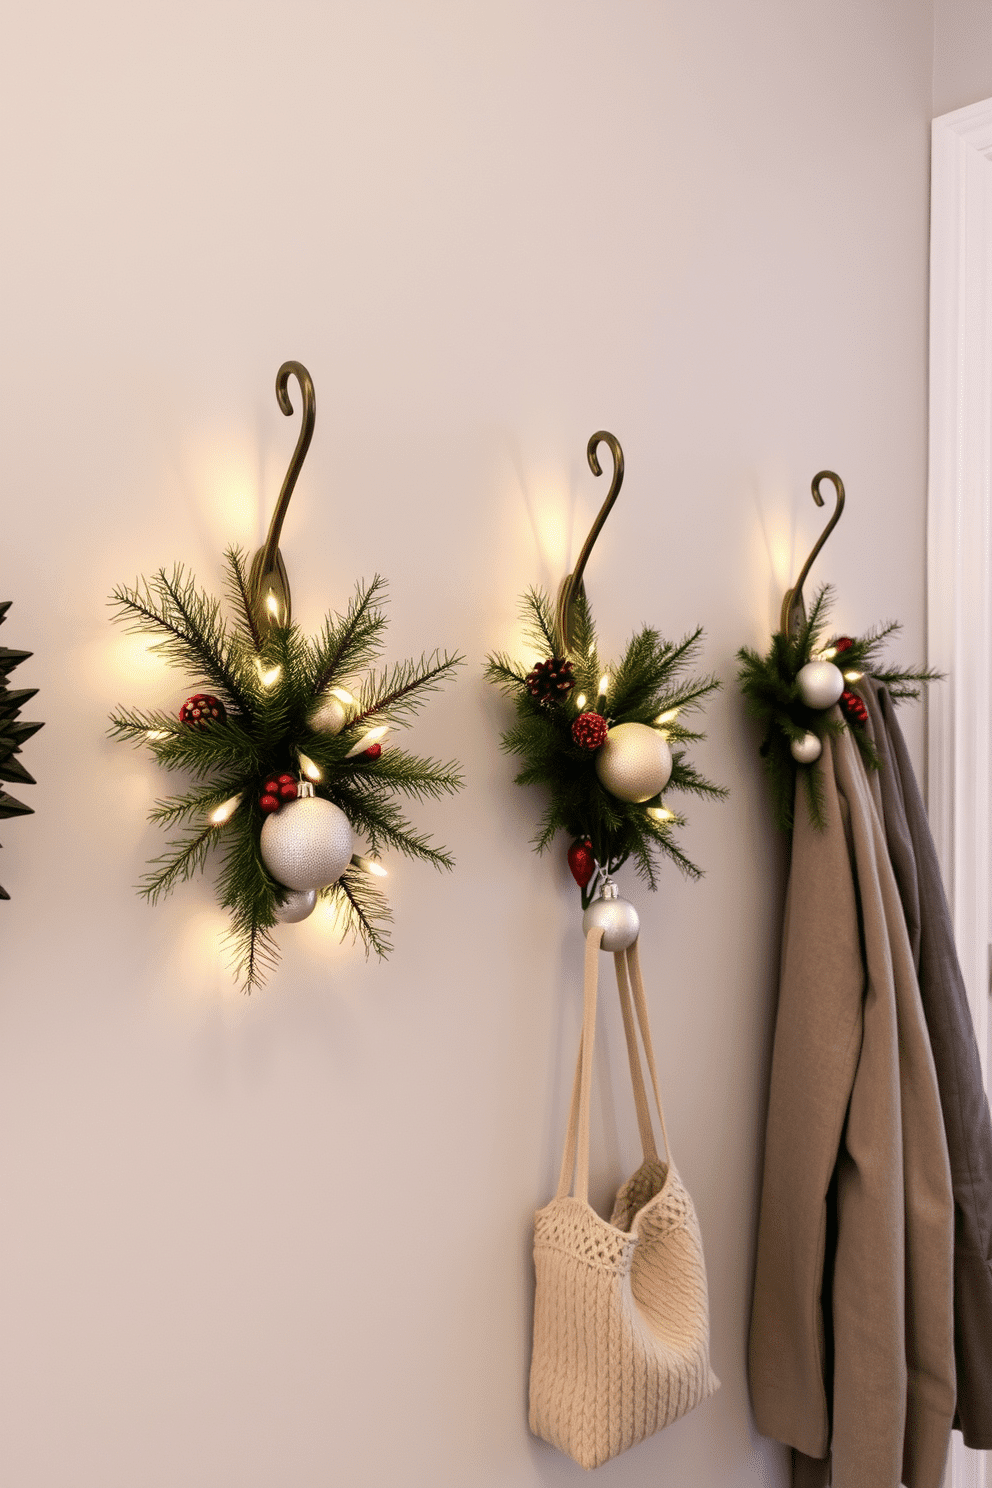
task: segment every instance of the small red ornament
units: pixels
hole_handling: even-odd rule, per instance
[[[290,777],[284,780],[280,777],[279,791],[279,795],[282,801],[287,801],[296,799],[297,795],[297,783]]]
[[[364,751],[360,757],[369,761],[375,761],[382,755],[382,745],[377,742],[371,745]]]
[[[852,648],[854,641],[849,637],[843,636],[836,639],[834,643],[835,652],[842,653]]]
[[[271,793],[267,790],[261,797],[259,802],[261,810],[266,814],[270,814],[278,810],[281,803],[279,797]]]
[[[580,888],[584,889],[594,874],[596,866],[591,843],[587,840],[576,840],[569,848],[567,854],[568,865],[573,877]]]
[[[202,730],[208,728],[212,722],[224,723],[226,719],[226,711],[223,704],[214,696],[203,694],[196,694],[187,699],[180,709],[179,718],[181,723]]]
[[[268,795],[278,797],[279,791],[279,781],[276,779],[271,779],[264,785],[264,793]]]
[[[605,718],[594,712],[586,712],[579,715],[572,724],[571,733],[573,741],[581,747],[593,751],[599,749],[607,738],[608,726]]]

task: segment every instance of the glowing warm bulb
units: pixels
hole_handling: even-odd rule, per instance
[[[310,781],[319,781],[322,777],[320,770],[314,761],[301,752],[298,752],[298,757],[301,768]]]
[[[356,855],[351,860],[364,871],[374,876],[382,878],[388,876],[386,868],[379,861]]]
[[[843,675],[846,681],[853,684],[861,680],[863,675],[861,672],[855,670],[845,671]]]
[[[150,741],[160,741],[170,737],[169,731],[163,730],[146,730],[146,738]]]
[[[660,823],[667,823],[675,820],[675,813],[662,806],[653,806],[647,808],[647,814]]]
[[[271,616],[276,617],[279,612],[279,608],[278,601],[274,593],[270,591],[266,600],[266,606]]]
[[[599,683],[599,687],[598,691],[601,696],[606,694],[608,690],[610,682],[610,677],[608,673],[602,676]]]
[[[379,743],[388,732],[389,725],[382,725],[369,730],[348,752],[345,758],[350,758],[362,753],[374,744]]]
[[[330,694],[335,697],[346,706],[353,706],[355,702],[354,697],[344,688],[335,687],[328,690]]]
[[[276,665],[269,669],[265,668],[261,660],[256,660],[256,666],[261,683],[266,688],[270,688],[278,679],[281,674],[282,669],[280,665]]]
[[[831,661],[837,656],[837,651],[835,647],[828,647],[828,648],[812,653],[812,660]]]
[[[581,711],[585,708],[587,700],[585,694],[580,694],[575,700],[575,705],[578,710]]]
[[[241,799],[240,794],[229,799],[216,808],[210,815],[210,822],[215,825],[222,825],[227,822],[234,813],[240,803]]]
[[[661,714],[654,720],[656,725],[662,725],[674,722],[678,718],[679,708],[672,708]]]

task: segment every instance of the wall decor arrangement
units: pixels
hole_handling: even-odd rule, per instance
[[[791,855],[768,1103],[749,1354],[750,1391],[759,1430],[793,1447],[795,1483],[941,1488],[953,1426],[973,1448],[992,1448],[992,1129],[974,1031],[934,845],[894,705],[935,676],[924,669],[882,671],[876,657],[890,625],[859,641],[837,636],[824,646],[827,590],[803,613],[802,583],[843,506],[844,488],[838,476],[822,471],[812,482],[816,501],[822,478],[834,481],[836,512],[783,605],[781,628],[766,659],[742,649],[740,675],[747,702],[768,729],[763,750],[774,787],[777,818],[791,829]]]
[[[503,749],[523,760],[516,783],[544,785],[548,802],[533,845],[543,853],[562,831],[569,837],[568,864],[580,890],[586,939],[583,1025],[558,1192],[535,1217],[534,1251],[536,1284],[529,1413],[530,1430],[587,1468],[595,1468],[677,1419],[716,1391],[719,1383],[710,1366],[708,1296],[701,1236],[693,1204],[670,1155],[639,958],[639,917],[633,904],[620,898],[612,875],[629,860],[651,889],[657,886],[657,859],[665,855],[690,877],[700,874],[674,837],[685,820],[662,799],[662,790],[719,798],[727,794],[698,773],[678,746],[703,737],[680,722],[720,685],[711,677],[686,676],[699,651],[700,628],[673,645],[648,626],[635,634],[618,664],[604,666],[582,580],[586,561],[621,488],[625,461],[616,437],[600,430],[588,441],[587,458],[594,475],[602,474],[597,448],[606,443],[614,459],[611,488],[553,611],[548,597],[533,589],[523,600],[529,638],[540,658],[530,668],[499,652],[487,660],[487,677],[515,702],[516,721],[502,736]],[[642,1148],[642,1164],[619,1191],[608,1222],[588,1202],[590,1092],[600,950],[612,951]],[[638,1031],[661,1127],[664,1157],[659,1154],[643,1074]]]
[[[8,684],[11,672],[34,653],[0,646],[0,781],[19,785],[36,783],[33,777],[16,757],[25,741],[43,727],[42,723],[31,723],[20,720],[19,715],[24,705],[38,693],[36,688],[11,689]],[[33,809],[4,790],[0,790],[0,820],[33,813]],[[5,621],[12,601],[0,602],[0,625]],[[7,900],[10,896],[0,884],[0,899]]]
[[[313,434],[316,396],[305,366],[288,360],[277,373],[276,395],[283,414],[292,415],[288,378],[296,377],[303,398],[302,426],[263,547],[248,566],[243,550],[231,546],[225,556],[230,617],[181,565],[112,592],[113,616],[131,631],[154,636],[165,663],[185,670],[195,688],[176,716],[165,712],[118,708],[112,715],[112,737],[148,748],[164,769],[185,772],[191,782],[185,792],[156,802],[149,820],[179,833],[150,865],[139,890],[152,903],[203,868],[214,849],[223,849],[217,883],[219,902],[228,911],[236,971],[245,991],[259,985],[278,959],[274,927],[306,919],[320,900],[331,901],[343,934],[359,935],[367,950],[384,957],[390,950],[388,902],[378,883],[386,873],[378,855],[388,849],[448,870],[452,856],[413,828],[396,803],[398,794],[427,801],[461,788],[458,766],[409,753],[385,739],[392,727],[405,724],[463,660],[435,649],[417,659],[376,667],[384,646],[386,584],[380,576],[359,584],[344,614],[329,613],[319,634],[307,638],[292,621],[290,588],[279,544],[284,517]]]
[[[836,493],[835,510],[811,552],[794,587],[784,596],[780,626],[765,657],[745,646],[738,651],[740,683],[749,711],[766,729],[761,753],[771,785],[776,823],[784,830],[792,829],[796,780],[800,779],[811,820],[818,828],[824,824],[821,777],[812,767],[820,757],[826,735],[836,738],[847,725],[868,769],[877,769],[880,761],[867,728],[867,707],[856,686],[868,677],[885,686],[892,701],[919,700],[920,686],[939,675],[930,669],[881,667],[881,654],[886,640],[901,629],[899,622],[889,622],[871,630],[864,638],[838,636],[827,641],[825,634],[833,597],[830,585],[819,588],[806,615],[802,587],[817,556],[842,515],[845,499],[844,484],[834,472],[823,470],[812,479],[812,495],[818,506],[823,506],[822,482],[832,481]]]

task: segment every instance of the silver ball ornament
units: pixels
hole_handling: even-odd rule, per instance
[[[315,732],[336,735],[341,731],[347,721],[348,711],[344,703],[335,695],[327,695],[310,715],[308,721],[310,726]]]
[[[624,950],[637,939],[639,932],[639,917],[635,908],[630,902],[618,897],[616,885],[608,881],[604,886],[601,896],[592,902],[583,914],[583,932],[586,936],[593,927],[603,927],[601,950],[611,952]]]
[[[790,752],[793,758],[800,764],[809,765],[814,763],[820,756],[822,752],[822,745],[821,741],[815,732],[807,731],[800,740],[790,740]]]
[[[290,891],[286,896],[282,904],[277,905],[275,913],[277,921],[283,923],[296,923],[308,917],[314,910],[317,900],[317,889],[310,889],[302,891]]]
[[[337,881],[350,862],[353,851],[353,833],[347,817],[335,804],[310,794],[304,794],[268,817],[261,830],[260,851],[265,866],[277,882],[292,890],[302,891],[317,890]]]
[[[630,803],[644,802],[657,795],[668,784],[673,764],[671,749],[659,730],[641,723],[631,722],[617,725],[610,729],[604,742],[595,755],[595,769],[600,782],[607,791],[618,799]]]
[[[807,707],[820,711],[828,709],[839,700],[844,690],[845,684],[843,674],[839,668],[829,661],[820,660],[807,662],[800,670],[796,679],[802,700]]]

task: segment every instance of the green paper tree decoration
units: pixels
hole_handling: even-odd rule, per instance
[[[31,656],[32,652],[0,647],[0,781],[19,785],[35,783],[34,779],[17,758],[25,741],[43,727],[42,723],[31,723],[20,721],[18,716],[23,706],[36,695],[38,689],[11,689],[8,685],[10,673],[22,662]],[[32,813],[34,809],[0,788],[0,820]],[[0,602],[0,625],[5,620],[12,601]],[[10,896],[0,885],[0,899],[7,900]]]

